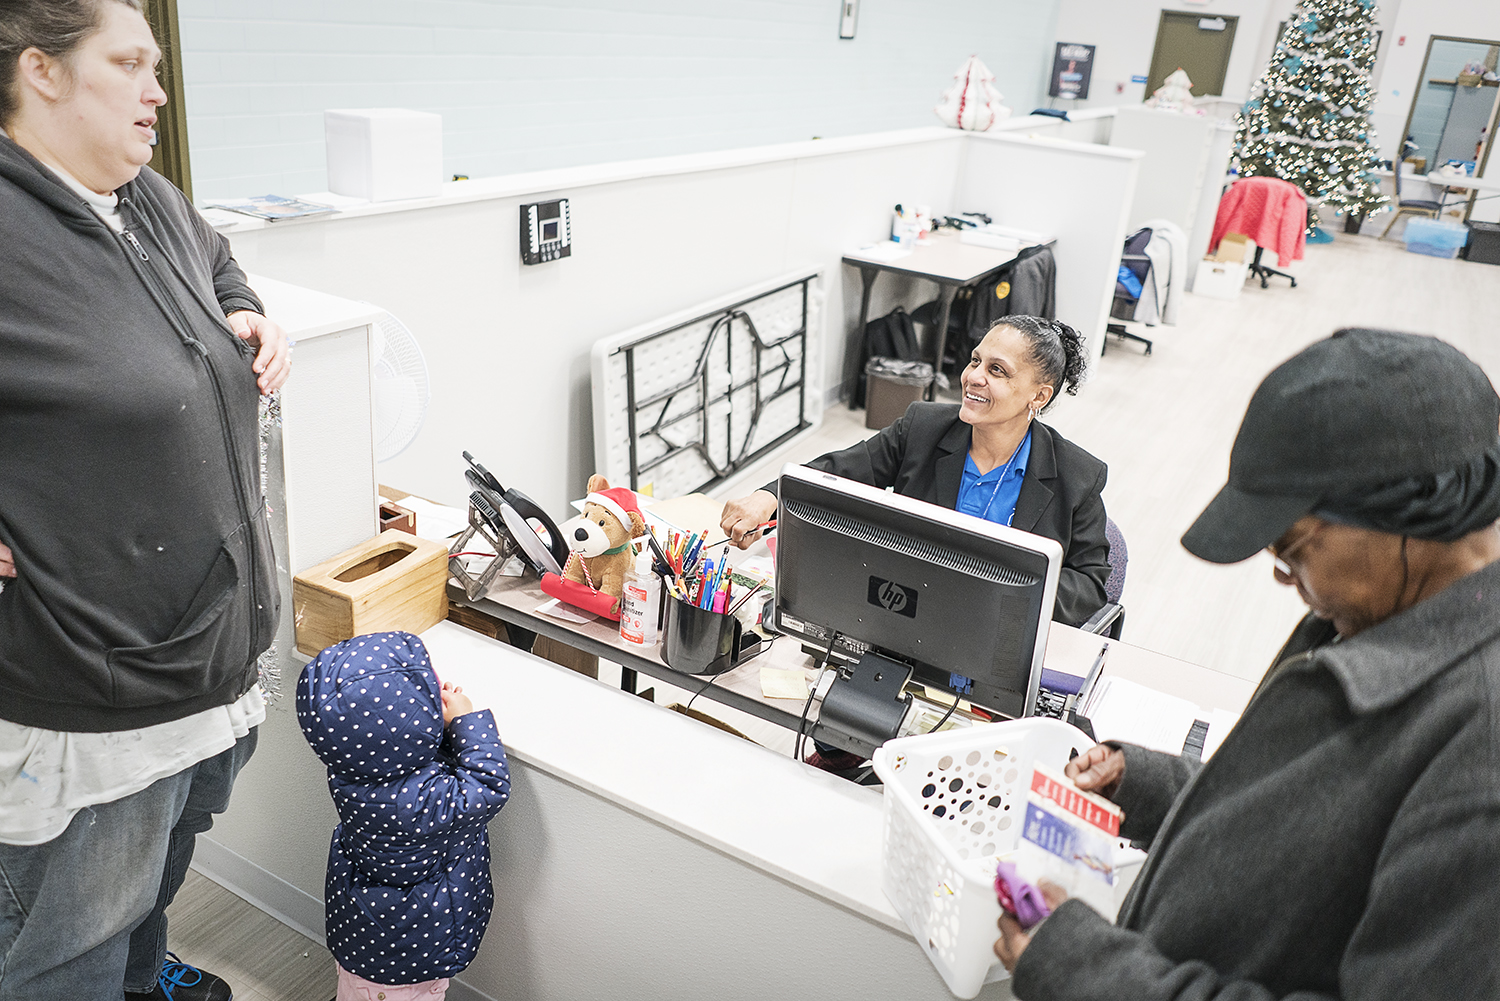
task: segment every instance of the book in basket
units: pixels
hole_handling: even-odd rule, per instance
[[[1079,790],[1072,781],[1038,762],[1034,767],[1017,847],[1001,859],[1015,863],[1019,876],[1033,884],[1046,878],[1110,919],[1114,916],[1115,863],[1122,812],[1118,806],[1099,796]]]

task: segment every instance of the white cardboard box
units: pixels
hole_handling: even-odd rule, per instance
[[[1223,299],[1235,299],[1240,295],[1248,273],[1248,262],[1219,261],[1210,258],[1199,261],[1192,292],[1197,295]]]
[[[442,145],[442,118],[436,114],[396,108],[325,110],[325,137],[329,191],[335,194],[378,201],[437,196],[443,180]]]

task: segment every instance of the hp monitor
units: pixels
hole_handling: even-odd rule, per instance
[[[1062,558],[1058,542],[802,466],[788,465],[781,474],[776,573],[776,628],[820,650],[831,647],[835,659],[869,664],[846,680],[861,690],[838,692],[846,679],[837,680],[824,700],[819,721],[875,745],[894,735],[905,707],[901,690],[909,676],[1014,718],[1033,713]],[[879,718],[864,724],[853,718],[869,711]]]

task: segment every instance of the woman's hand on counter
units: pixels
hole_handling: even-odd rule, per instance
[[[1106,744],[1097,744],[1093,748],[1070,761],[1064,768],[1065,776],[1073,780],[1079,789],[1111,798],[1117,790],[1125,772],[1125,757],[1122,751]]]
[[[723,510],[720,526],[728,538],[741,550],[746,549],[760,537],[759,526],[775,517],[778,506],[778,498],[767,490],[757,490],[749,496],[726,503]]]
[[[285,330],[273,320],[251,310],[239,310],[228,315],[226,319],[234,334],[259,350],[251,366],[258,376],[257,385],[262,393],[267,395],[279,389],[289,377],[291,364],[291,345]]]
[[[1013,973],[1021,955],[1029,944],[1031,935],[1023,929],[1014,916],[1003,912],[998,922],[1001,936],[994,944],[994,951],[1007,971]],[[1047,880],[1040,880],[1038,887],[1050,910],[1055,911],[1068,897],[1067,893],[1059,886]]]

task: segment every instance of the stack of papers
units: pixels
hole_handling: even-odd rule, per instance
[[[1201,757],[1205,762],[1219,746],[1238,718],[1237,714],[1217,710],[1207,713],[1188,700],[1166,694],[1119,677],[1108,676],[1099,679],[1079,714],[1089,718],[1097,740],[1116,740],[1179,756],[1195,722],[1202,720],[1209,725]]]
[[[263,195],[247,198],[208,202],[208,207],[226,210],[271,221],[293,218],[303,218],[334,213],[338,211],[334,206],[282,196]]]
[[[859,248],[852,256],[864,257],[871,260],[888,262],[900,259],[910,255],[912,249],[895,241],[887,240],[864,247]]]

